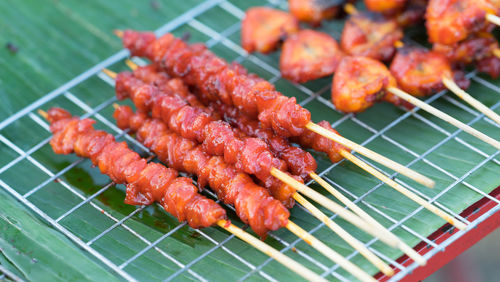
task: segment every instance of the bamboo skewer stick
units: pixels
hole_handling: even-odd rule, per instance
[[[375,228],[371,225],[367,223],[356,215],[329,199],[315,191],[311,189],[306,190],[307,186],[299,182],[300,185],[294,186],[294,184],[289,180],[293,178],[286,174],[276,169],[271,171],[272,176],[282,174],[281,176],[284,182],[289,185],[293,187],[300,192],[301,190],[308,191],[311,193],[318,194],[320,199],[330,204],[327,205],[331,208],[330,210],[360,229],[373,236],[380,239],[381,241],[394,248],[398,248],[399,241],[397,239],[394,234],[392,237],[387,236],[387,233],[382,231]],[[295,196],[294,195],[294,199],[300,202],[300,198]]]
[[[487,14],[486,16],[486,20],[498,26],[500,26],[500,17],[497,16],[493,14]]]
[[[493,55],[497,57],[498,58],[500,58],[500,49],[496,49],[494,50],[493,51]]]
[[[459,87],[452,79],[448,78],[443,78],[442,81],[445,86],[459,97],[468,103],[482,113],[494,121],[498,124],[500,124],[500,116],[492,110],[474,98],[469,94]]]
[[[387,238],[397,243],[395,247],[399,249],[420,265],[426,265],[426,260],[409,246],[388,230],[377,221],[351,201],[341,193],[316,174],[312,174],[311,177],[333,195],[352,210],[368,223],[377,228],[387,235],[382,238]],[[380,241],[384,242],[383,240]]]
[[[105,74],[109,77],[113,79],[113,80],[116,79],[117,75],[118,74],[108,69],[104,68],[103,67],[102,72]]]
[[[387,276],[392,276],[394,273],[393,269],[384,262],[378,257],[368,250],[368,248],[329,218],[326,215],[300,195],[297,193],[294,199],[313,214],[317,218],[337,234],[345,241],[350,245]]]
[[[221,220],[217,222],[220,227],[233,234],[242,240],[270,257],[271,257],[283,265],[307,280],[312,281],[327,281],[301,264],[292,259],[280,252],[258,239],[236,226],[225,220]]]
[[[351,3],[348,3],[344,5],[344,11],[349,15],[354,15],[358,13],[358,11],[356,7]]]
[[[287,225],[287,229],[289,230],[321,253],[346,270],[362,281],[376,281],[373,277],[369,275],[351,262],[342,256],[320,241],[300,227],[291,221],[289,220]]]
[[[391,92],[395,95],[403,99],[412,104],[417,106],[426,111],[453,125],[475,137],[491,145],[497,149],[500,149],[500,142],[471,127],[461,122],[447,114],[414,97],[407,93],[397,88],[389,87],[387,90]]]
[[[224,220],[219,220],[217,223],[220,227],[224,229],[265,254],[271,257],[297,274],[308,280],[315,281],[328,281],[297,262],[278,251],[262,241],[254,237],[245,231],[234,225],[230,221]],[[289,222],[287,226],[291,224],[290,229],[295,233],[308,240],[317,244],[317,239],[310,234],[304,235],[303,232],[307,233],[291,222]],[[342,259],[347,260],[336,253],[334,254],[338,255],[333,257],[344,265],[349,266],[349,269],[356,271],[352,274],[361,277],[365,277],[367,274],[357,267],[353,265],[353,267],[345,263]],[[46,119],[48,118],[48,113],[40,109],[38,111],[39,115]]]
[[[366,171],[380,179],[383,179],[383,181],[394,189],[401,193],[415,202],[442,218],[462,231],[468,227],[463,223],[458,221],[448,214],[437,207],[426,201],[417,195],[394,181],[377,170],[358,159],[353,156],[354,158],[348,155],[344,156],[351,161],[361,167]]]
[[[138,65],[134,63],[134,62],[129,59],[128,60],[127,58],[125,62],[128,67],[133,71],[137,69],[138,67]]]
[[[324,128],[314,123],[311,122],[306,125],[306,128],[314,132],[332,140],[344,146],[356,151],[361,154],[387,167],[392,169],[397,172],[408,177],[421,184],[430,188],[434,187],[435,183],[434,181],[419,173],[402,165],[379,154],[350,140]]]

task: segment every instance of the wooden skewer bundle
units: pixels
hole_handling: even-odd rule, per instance
[[[374,230],[356,215],[350,212],[331,200],[318,193],[277,169],[273,169],[271,173],[276,177],[324,206],[329,209],[338,214],[343,218],[357,226],[362,226],[368,233],[380,236],[387,236],[384,234],[380,235],[378,231]],[[364,245],[349,234],[338,225],[331,220],[322,212],[296,192],[293,196],[295,200],[311,211],[312,214],[357,250],[384,273],[388,275],[393,275],[393,270],[364,246]],[[336,259],[337,255],[332,255],[334,251],[318,242],[318,240],[303,232],[289,220],[290,224],[286,226],[290,231],[316,248],[320,247],[319,251],[341,265],[351,268],[353,267],[345,262],[340,262]],[[106,69],[102,71],[112,78],[116,78],[116,73]],[[131,61],[126,63],[131,65]],[[114,108],[118,107],[115,103]]]

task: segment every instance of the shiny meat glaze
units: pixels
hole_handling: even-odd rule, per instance
[[[387,101],[397,105],[403,104],[402,100],[390,93],[385,88],[397,86],[395,79],[385,65],[378,61],[367,57],[351,57],[347,56],[342,59],[339,65],[336,73],[333,79],[332,90],[332,102],[338,110],[345,112],[361,112],[374,105],[374,103],[381,101]]]
[[[260,181],[260,184],[267,188],[275,198],[281,201],[286,207],[292,208],[295,202],[292,196],[296,190],[285,184],[281,181],[273,177],[269,177],[264,181]],[[309,156],[297,153],[297,149],[288,150],[286,154],[277,154],[276,151],[270,148],[274,155],[282,159],[289,165],[293,166],[288,168],[294,175],[290,175],[299,181],[303,181],[303,178],[299,178],[296,176],[302,174],[302,172],[310,167],[310,160],[308,160]],[[162,77],[154,68],[148,67],[140,67],[136,69],[136,71],[140,69],[140,78],[145,82],[153,83],[154,84],[161,88],[163,83],[169,83],[167,79],[162,78],[158,80],[154,78]],[[203,109],[215,120],[221,119],[219,112],[219,106],[215,107],[212,106],[208,107],[203,106]],[[246,137],[250,135],[237,128],[232,128],[238,137]],[[201,103],[195,95],[190,95],[194,97],[192,102]],[[235,108],[219,103],[212,103],[217,104],[226,108]],[[316,166],[315,161],[312,159],[314,167]],[[276,145],[276,141],[271,144],[266,145]],[[252,136],[253,137],[261,138],[258,136]],[[202,94],[200,98],[204,99]],[[268,129],[267,131],[273,132]],[[294,173],[298,171],[300,173]]]
[[[364,0],[364,3],[367,9],[371,11],[386,14],[393,14],[403,9],[405,6],[408,0]]]
[[[463,90],[469,86],[469,82],[461,71],[453,72],[450,63],[444,55],[423,48],[411,47],[406,47],[399,50],[397,54],[391,63],[390,70],[397,82],[399,87],[403,90],[415,96],[425,96],[434,94],[447,88],[442,83],[442,78],[450,78],[455,80]]]
[[[259,138],[265,141],[274,154],[286,162],[289,170],[294,175],[299,176],[302,180],[306,180],[310,172],[314,172],[317,167],[316,161],[314,159],[309,153],[297,147],[292,146],[286,138],[275,135],[273,131],[269,129],[262,128],[257,120],[251,119],[246,116],[240,114],[236,108],[219,103],[213,103],[209,106],[223,115],[225,120],[248,136]]]
[[[322,0],[290,0],[288,1],[290,13],[301,22],[305,22],[309,23],[314,26],[318,26],[322,20],[330,19],[334,17],[340,12],[341,6],[333,6],[328,4],[328,1]]]
[[[300,176],[304,180],[311,171],[315,171],[317,165],[311,155],[299,148],[291,146],[286,138],[275,135],[271,129],[261,127],[258,121],[240,113],[237,109],[219,102],[211,102],[206,109],[211,113],[221,113],[226,121],[245,135],[262,139],[266,141],[274,155],[284,160],[287,164],[288,170],[294,175]],[[156,69],[146,65],[146,67],[140,67],[134,71],[134,76],[145,82],[154,84],[161,88],[163,83],[168,83],[168,79],[154,79],[158,77],[165,77],[158,73]],[[136,71],[141,68],[141,76],[136,76]],[[203,94],[200,94],[202,100],[204,99]],[[197,103],[201,103],[198,99]]]
[[[327,76],[333,74],[342,58],[343,54],[334,38],[325,33],[312,30],[303,30],[291,36],[284,42],[280,59],[280,70],[284,78],[301,83]]]
[[[435,51],[445,55],[451,62],[457,65],[462,65],[475,64],[478,70],[489,75],[493,78],[496,78],[500,76],[500,59],[493,54],[493,51],[499,49],[498,43],[495,37],[489,33],[485,33],[483,32],[451,45],[446,45],[437,43],[433,45],[433,51]]]
[[[53,136],[50,143],[55,153],[60,154],[75,153],[79,156],[89,158],[94,165],[98,166],[101,172],[109,176],[115,183],[127,185],[125,203],[132,205],[149,205],[156,201],[162,205],[166,211],[181,221],[186,221],[192,228],[201,228],[213,225],[218,221],[226,218],[226,211],[213,201],[199,194],[191,179],[183,177],[177,177],[177,171],[155,163],[149,163],[129,148],[125,142],[116,142],[111,134],[93,128],[94,120],[88,119],[79,119],[70,115],[67,111],[57,108],[51,108],[48,113],[48,118]]]
[[[250,174],[254,175],[263,182],[275,181],[270,172],[272,166],[286,172],[286,163],[272,155],[265,142],[256,138],[240,138],[233,130],[229,124],[219,120],[215,120],[206,112],[202,109],[190,106],[185,100],[174,92],[170,93],[160,91],[156,86],[147,84],[136,78],[130,73],[125,72],[118,75],[116,79],[116,94],[119,99],[131,98],[138,109],[144,112],[152,112],[152,117],[163,120],[171,130],[186,138],[202,143],[203,149],[210,155],[224,156],[224,160],[230,164],[234,164],[236,168]]]
[[[494,26],[485,20],[486,13],[497,14],[500,12],[498,5],[488,0],[430,0],[426,12],[426,24],[429,41],[433,43],[438,43],[446,45],[454,44],[464,40],[472,34],[482,31],[488,31]]]
[[[133,55],[144,55],[153,61],[169,74],[174,77],[180,77],[189,85],[197,88],[208,97],[212,97],[213,100],[220,100],[229,105],[234,106],[243,113],[259,119],[265,128],[271,128],[278,134],[286,137],[299,135],[303,133],[306,125],[310,122],[310,112],[298,105],[295,98],[289,98],[276,91],[273,85],[251,74],[242,73],[237,69],[212,53],[196,44],[189,46],[180,39],[174,38],[172,34],[167,34],[155,40],[151,40],[151,33],[140,33],[128,30],[124,34],[123,41],[126,48],[130,50]],[[147,40],[149,44],[142,44]]]
[[[291,34],[296,33],[299,29],[299,25],[297,19],[293,16],[285,11],[264,7],[254,7],[247,10],[241,24],[241,45],[249,53],[256,51],[263,53],[267,53],[273,51],[278,47],[279,43]]]
[[[173,168],[198,176],[199,187],[203,187],[208,183],[218,196],[222,200],[227,204],[231,204],[235,206],[237,214],[243,222],[250,224],[253,230],[262,237],[270,230],[274,230],[286,226],[289,215],[288,210],[278,201],[272,198],[265,189],[255,184],[247,174],[239,172],[235,167],[226,163],[222,157],[216,156],[210,156],[206,154],[201,146],[170,131],[164,123],[157,119],[152,119],[143,113],[134,114],[131,108],[127,106],[121,106],[113,113],[118,125],[122,129],[129,129],[136,134],[136,138],[147,147],[157,154],[158,158]]]
[[[395,52],[395,43],[403,38],[403,31],[396,20],[387,18],[380,14],[369,12],[361,12],[352,15],[345,21],[345,25],[341,37],[340,44],[343,51],[350,55],[357,56],[363,56],[382,61],[387,61],[391,59]]]

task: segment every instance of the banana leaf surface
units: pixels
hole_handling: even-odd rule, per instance
[[[297,86],[279,77],[279,51],[268,55],[257,54],[245,56],[239,47],[240,38],[239,23],[242,12],[251,6],[264,5],[273,6],[275,1],[256,0],[202,1],[154,1],[0,0],[0,121],[5,121],[24,108],[103,60],[121,50],[120,40],[114,36],[113,29],[154,30],[176,19],[177,24],[168,26],[177,37],[189,33],[191,42],[210,42],[213,51],[227,60],[237,60],[251,71],[274,82],[279,90],[289,96],[294,96],[310,110],[314,121],[329,120],[345,136],[428,176],[436,181],[435,189],[428,189],[401,175],[395,175],[397,180],[425,197],[436,199],[440,206],[456,214],[483,197],[479,192],[488,193],[500,185],[499,160],[496,149],[419,110],[413,114],[388,104],[379,104],[363,113],[346,116],[334,110],[329,99],[331,77]],[[33,111],[0,128],[0,264],[25,279],[45,281],[66,280],[96,280],[111,281],[123,278],[117,271],[63,236],[54,226],[55,222],[133,278],[143,281],[158,281],[170,277],[180,280],[233,280],[245,277],[253,281],[271,278],[282,281],[302,279],[281,265],[219,228],[209,228],[197,231],[179,223],[157,206],[139,208],[123,204],[124,187],[111,185],[108,177],[102,175],[89,162],[72,155],[55,155],[46,141],[50,136],[45,123]],[[324,155],[312,152],[318,163],[318,171],[352,200],[361,196],[360,206],[387,227],[402,220],[392,231],[412,246],[442,226],[445,222],[347,161],[332,165]],[[45,110],[53,106],[64,107],[76,115],[83,115],[98,107],[97,127],[116,134],[120,133],[113,124],[111,101],[115,91],[104,79],[94,75],[39,106]],[[278,230],[265,241],[279,250],[287,247],[284,253],[320,274],[330,271],[334,264],[286,230]],[[375,274],[377,270],[336,235],[299,207],[292,208],[292,219],[325,243],[370,273]],[[456,103],[457,99],[449,92],[430,100],[431,104],[496,139],[500,139],[499,127]],[[471,73],[473,77],[469,93],[499,113],[499,81]],[[369,247],[391,259],[399,258],[402,253],[375,240]],[[336,216],[335,221],[361,241],[368,243],[372,238]],[[343,25],[343,19],[326,22],[321,28],[338,39]],[[425,44],[425,28],[419,25],[408,32],[409,39]],[[37,218],[30,208],[15,201],[27,193],[26,201],[47,217],[43,220]],[[353,279],[345,270],[334,268],[334,275],[327,275],[328,280]],[[129,138],[121,137],[143,155],[147,153]],[[115,71],[127,70],[121,60],[109,67]],[[202,13],[181,15],[200,4],[203,9]],[[229,216],[236,225],[243,225],[229,208]],[[311,184],[314,189],[333,199],[321,187]],[[286,8],[285,1],[278,1],[278,8]],[[182,267],[194,261],[188,271]],[[228,39],[220,40],[216,34],[222,34]],[[392,176],[392,171],[382,168]]]

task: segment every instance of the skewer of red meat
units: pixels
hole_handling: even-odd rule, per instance
[[[107,71],[111,76],[116,76],[116,87],[117,95],[120,99],[129,95],[140,111],[145,112],[152,111],[152,117],[162,119],[171,130],[186,138],[202,143],[202,148],[210,155],[224,156],[224,160],[229,164],[235,164],[237,169],[254,175],[277,197],[287,206],[291,206],[298,198],[303,204],[306,200],[295,191],[298,190],[317,202],[336,213],[340,214],[345,212],[339,205],[315,191],[302,184],[300,178],[291,176],[276,166],[271,161],[275,160],[286,168],[286,163],[280,159],[275,157],[269,149],[267,143],[259,138],[239,137],[229,124],[220,120],[215,121],[202,109],[188,106],[186,101],[174,93],[158,93],[156,86],[148,85],[135,78],[129,73],[123,73],[117,76]],[[347,213],[345,217],[351,217]]]
[[[145,113],[138,113],[134,114],[131,108],[127,106],[119,106],[114,113],[118,126],[123,129],[129,129],[136,134],[137,139],[147,147],[152,149],[157,155],[159,159],[167,163],[171,166],[197,175],[200,186],[208,182],[218,195],[225,203],[234,205],[238,214],[243,221],[249,223],[253,230],[261,236],[265,236],[269,228],[276,229],[285,227],[303,239],[325,255],[351,272],[356,273],[359,269],[345,260],[340,260],[335,252],[315,238],[305,232],[288,219],[289,213],[278,201],[273,199],[265,189],[254,184],[249,176],[224,163],[221,157],[210,157],[203,153],[202,149],[194,142],[181,137],[169,131],[166,125],[158,119],[150,119]],[[389,267],[373,255],[367,257],[373,262],[372,258],[381,263],[392,273]],[[358,276],[367,279],[366,275],[362,274]],[[362,246],[361,242],[356,246]]]
[[[102,173],[106,174],[116,183],[126,184],[127,188],[126,193],[125,203],[133,205],[147,205],[158,202],[172,215],[180,221],[186,221],[192,228],[199,228],[217,225],[238,237],[308,280],[327,281],[313,272],[232,224],[226,218],[226,211],[215,202],[199,194],[191,179],[184,177],[177,177],[177,171],[156,163],[149,163],[135,152],[129,149],[125,142],[116,142],[113,136],[105,132],[93,128],[94,120],[73,118],[67,111],[57,108],[53,108],[47,113],[41,111],[42,115],[48,119],[51,124],[50,129],[54,135],[50,142],[55,154],[68,154],[74,152],[79,156],[89,158],[94,165],[98,166]],[[242,213],[250,218],[243,217],[252,224],[262,217],[255,205],[255,198],[251,195],[240,203],[246,211]],[[370,277],[357,267],[337,254],[337,262],[360,278]],[[308,234],[298,226],[294,225],[297,232]],[[232,185],[244,185],[240,182],[236,182]],[[278,216],[276,220],[287,220]],[[323,243],[319,242],[320,246],[326,247]]]
[[[183,177],[177,177],[178,174],[176,170],[168,168],[156,163],[149,163],[129,148],[125,142],[117,142],[111,134],[93,128],[94,120],[72,117],[70,113],[60,108],[53,108],[48,111],[48,119],[50,123],[50,129],[53,134],[50,144],[56,154],[66,154],[75,153],[79,156],[89,158],[94,165],[98,166],[101,172],[108,175],[115,183],[127,185],[125,203],[132,205],[149,205],[155,202],[160,203],[167,211],[181,222],[186,221],[192,228],[199,228],[211,226],[226,218],[226,211],[213,201],[199,194],[191,179]]]
[[[182,137],[170,131],[161,121],[151,119],[144,113],[134,114],[131,108],[126,106],[122,106],[117,108],[114,114],[118,126],[122,129],[130,129],[132,133],[136,133],[136,138],[147,147],[152,149],[159,159],[172,168],[198,176],[198,186],[202,188],[208,184],[224,202],[235,206],[237,214],[244,222],[249,224],[256,233],[263,237],[270,230],[276,230],[282,227],[286,226],[289,215],[288,211],[281,203],[270,196],[267,190],[255,184],[247,174],[238,171],[234,166],[226,164],[221,156],[211,156],[205,153],[202,147],[195,142]]]
[[[170,128],[185,138],[191,139],[203,144],[203,148],[208,154],[220,156],[224,156],[225,161],[236,166],[236,168],[250,174],[254,175],[269,186],[276,182],[281,182],[269,173],[273,167],[282,171],[286,171],[286,163],[273,155],[265,142],[257,138],[240,138],[227,122],[215,120],[206,112],[199,108],[191,106],[174,91],[169,93],[160,91],[156,86],[146,84],[128,72],[121,72],[116,78],[116,94],[119,100],[130,97],[138,109],[144,112],[152,112],[152,117],[161,119],[168,124]]]
[[[265,140],[274,154],[286,162],[288,169],[292,174],[301,177],[304,181],[308,177],[309,173],[316,170],[317,164],[310,154],[298,147],[291,146],[286,138],[276,135],[269,128],[265,129],[260,127],[258,121],[253,120],[246,116],[239,113],[237,109],[221,103],[211,102],[206,109],[211,113],[219,113],[225,116],[225,120],[248,136],[259,138]],[[332,161],[337,162],[342,158],[339,151],[342,147],[336,143],[315,133],[310,133],[318,136],[314,140],[305,133],[303,138],[299,137],[303,142],[297,143],[308,145],[307,147],[313,147],[323,149],[317,151],[328,152]],[[169,80],[165,74],[160,72],[151,64],[146,66],[134,66],[133,75],[144,82],[153,84],[161,88],[165,85],[169,85]],[[203,104],[200,100],[195,97],[193,103],[188,101],[191,105],[196,104]],[[202,101],[204,97],[200,97]],[[204,102],[209,104],[209,101]]]
[[[169,76],[182,78],[185,83],[195,88],[213,101],[219,100],[226,104],[234,106],[243,113],[253,118],[258,118],[264,128],[272,128],[277,135],[288,137],[301,135],[305,131],[310,130],[356,151],[420,183],[432,186],[434,182],[421,174],[391,160],[330,131],[312,122],[309,111],[298,105],[295,98],[289,98],[274,90],[274,86],[268,82],[251,74],[241,73],[239,68],[229,64],[209,51],[201,44],[194,44],[189,46],[181,40],[176,38],[171,34],[167,34],[157,39],[153,33],[142,33],[128,30],[117,34],[122,36],[124,45],[131,51],[132,55],[148,57],[164,70]]]
[[[242,115],[236,115],[237,111],[236,109],[218,103],[210,105],[210,108],[217,108],[213,110],[219,110],[220,106],[230,113],[222,112],[220,112],[225,114],[225,117],[230,119],[229,114],[233,117],[239,119],[237,122],[241,129],[249,135],[254,136],[262,137],[265,139],[275,139],[269,142],[274,143],[276,153],[285,152],[289,149],[289,153],[293,156],[304,156],[304,153],[308,155],[308,153],[299,148],[290,146],[285,138],[273,135],[274,133],[269,129],[263,129],[258,127],[258,122]],[[311,170],[302,170],[303,173],[309,172],[310,176],[336,197],[350,208],[361,216],[366,220],[384,229],[370,216],[363,211],[339,192],[330,185],[324,181],[316,174]],[[388,271],[385,267],[377,262],[377,259],[372,256],[365,250],[359,249],[369,260],[380,266],[382,271]],[[424,261],[415,252],[409,252],[410,248],[404,246],[402,250],[414,259],[421,263]],[[340,235],[344,231],[335,226],[333,222],[325,222],[332,230]],[[153,73],[147,77],[142,77],[147,81],[154,83],[160,83],[157,81],[155,82],[154,78],[158,75]],[[358,245],[357,244],[345,236],[345,240],[354,246]],[[327,146],[330,140],[326,139],[319,143]],[[132,69],[139,68],[131,62],[127,62]],[[385,240],[387,237],[381,237],[385,243],[392,244],[390,241]],[[397,241],[399,240],[389,233],[389,236]],[[147,72],[141,71],[142,75],[147,75]],[[310,142],[315,136],[309,136]],[[299,157],[298,160],[307,160],[307,158],[302,159]],[[151,68],[147,67],[149,71],[153,71]],[[404,244],[400,246],[395,245],[395,247],[402,247]],[[318,214],[319,218],[323,217]],[[327,128],[331,128],[329,124]]]
[[[269,127],[279,134],[285,136],[294,136],[299,135],[305,130],[305,126],[310,122],[310,112],[297,104],[295,98],[289,98],[276,91],[273,85],[262,79],[245,73],[217,57],[200,44],[189,46],[169,33],[157,39],[153,33],[141,33],[129,30],[123,33],[123,42],[125,46],[135,56],[143,56],[149,58],[169,74],[174,77],[180,77],[189,85],[198,89],[213,100],[220,100],[227,104],[236,106],[242,112],[253,117],[258,117],[265,127]]]

